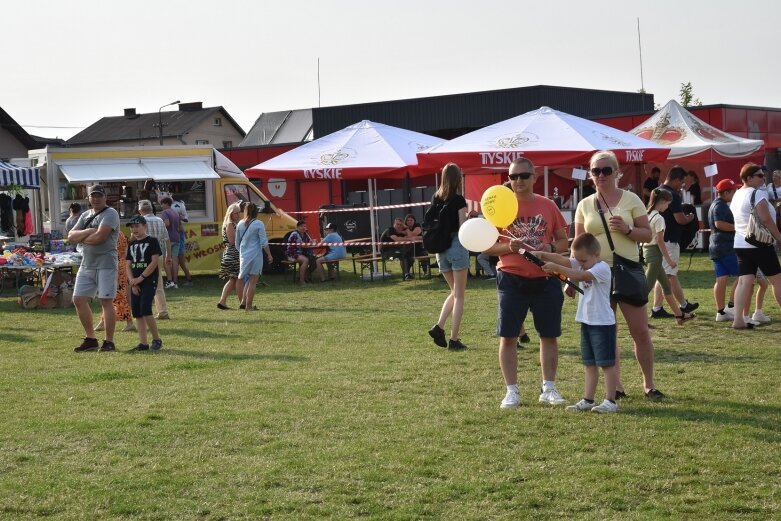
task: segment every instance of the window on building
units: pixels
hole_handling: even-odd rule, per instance
[[[230,148],[233,146],[232,141],[224,141],[221,143],[223,143],[222,147],[225,148]]]
[[[218,117],[214,119],[214,126],[222,126],[222,118]]]
[[[197,139],[195,142],[196,145],[208,145],[209,143],[209,141],[207,140]]]

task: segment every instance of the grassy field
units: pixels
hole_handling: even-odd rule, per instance
[[[699,318],[681,327],[669,320],[656,322],[657,386],[670,397],[663,404],[643,400],[639,371],[623,326],[620,339],[628,397],[617,415],[578,414],[538,404],[539,366],[536,347],[521,350],[519,360],[523,407],[512,412],[498,409],[504,390],[497,359],[495,287],[492,282],[470,279],[462,338],[470,350],[458,354],[435,347],[427,334],[446,292],[441,280],[362,282],[346,271],[339,282],[298,287],[278,275],[266,278],[270,285],[259,290],[259,312],[219,311],[215,306],[221,283],[215,278],[198,278],[195,287],[168,292],[173,320],[161,323],[165,348],[158,353],[72,353],[82,334],[74,310],[20,310],[12,298],[0,297],[0,518],[5,519],[489,519],[778,519],[781,514],[781,341],[781,311],[769,294],[765,308],[775,322],[754,332],[735,332],[713,319],[711,264],[699,255],[681,278],[690,298],[702,304]],[[582,377],[573,302],[567,300],[557,387],[572,404],[582,396]],[[136,333],[117,333],[117,347],[124,352],[137,343]]]

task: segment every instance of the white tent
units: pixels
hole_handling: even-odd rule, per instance
[[[651,117],[630,131],[630,133],[670,148],[669,160],[685,158],[689,161],[716,162],[720,159],[746,157],[760,150],[765,145],[762,140],[743,138],[729,134],[706,123],[692,114],[674,100],[670,101]]]

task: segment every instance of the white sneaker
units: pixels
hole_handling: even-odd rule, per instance
[[[567,400],[563,398],[555,388],[550,390],[541,392],[538,401],[541,403],[547,403],[553,405],[561,405],[567,403]]]
[[[761,323],[770,323],[772,319],[764,313],[761,309],[756,309],[751,318],[755,321]]]
[[[731,320],[734,320],[734,315],[735,317],[734,310],[734,306],[732,307],[725,307],[724,309],[724,313],[728,316],[729,316]]]
[[[566,409],[568,411],[588,411],[595,407],[594,402],[588,403],[585,399],[581,399],[580,401],[573,405],[567,406]]]
[[[619,409],[617,403],[613,403],[606,399],[599,405],[591,408],[591,412],[604,413],[616,413]]]
[[[172,281],[169,281],[169,282],[165,284],[165,289],[178,289],[178,288],[177,284]]]
[[[520,407],[521,403],[520,394],[515,391],[508,390],[504,398],[501,403],[500,408],[505,409],[514,409]]]
[[[726,313],[726,308],[723,314],[718,312],[716,314],[716,322],[720,322],[727,321],[731,322],[734,321],[734,315]]]
[[[748,316],[744,316],[743,318],[745,323],[747,324],[751,324],[755,326],[756,326],[760,325],[760,322],[756,320],[755,320]]]

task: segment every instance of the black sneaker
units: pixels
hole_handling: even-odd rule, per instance
[[[450,339],[448,345],[448,349],[452,351],[462,351],[467,349],[467,345],[466,347],[459,339]]]
[[[697,303],[688,302],[687,305],[680,308],[683,313],[691,313],[697,309],[699,308],[699,304]]]
[[[162,348],[163,344],[161,339],[153,339],[150,348],[155,351],[159,350]]]
[[[529,334],[525,333],[519,337],[517,341],[517,348],[519,349],[523,349],[527,346],[523,345],[526,344],[530,343],[530,339]]]
[[[104,340],[99,350],[99,352],[111,352],[116,351],[116,348],[114,342],[106,340]]]
[[[74,352],[81,352],[94,351],[98,350],[99,346],[98,342],[96,338],[91,338],[85,337],[81,344],[75,348],[74,347]]]
[[[623,398],[626,398],[627,396],[625,392],[624,391],[616,390],[615,395],[615,401],[617,401]]]
[[[130,350],[130,352],[137,352],[148,351],[151,347],[147,344],[139,343],[139,344]]]
[[[436,345],[443,348],[448,346],[446,339],[444,330],[437,325],[439,324],[435,324],[428,332],[434,341]]]
[[[659,401],[663,400],[666,396],[660,391],[654,388],[652,388],[647,392],[645,393],[646,399],[647,398],[653,401]]]
[[[651,318],[657,319],[666,318],[675,318],[675,315],[672,314],[668,312],[663,308],[661,308],[661,309],[657,311],[652,309]]]

